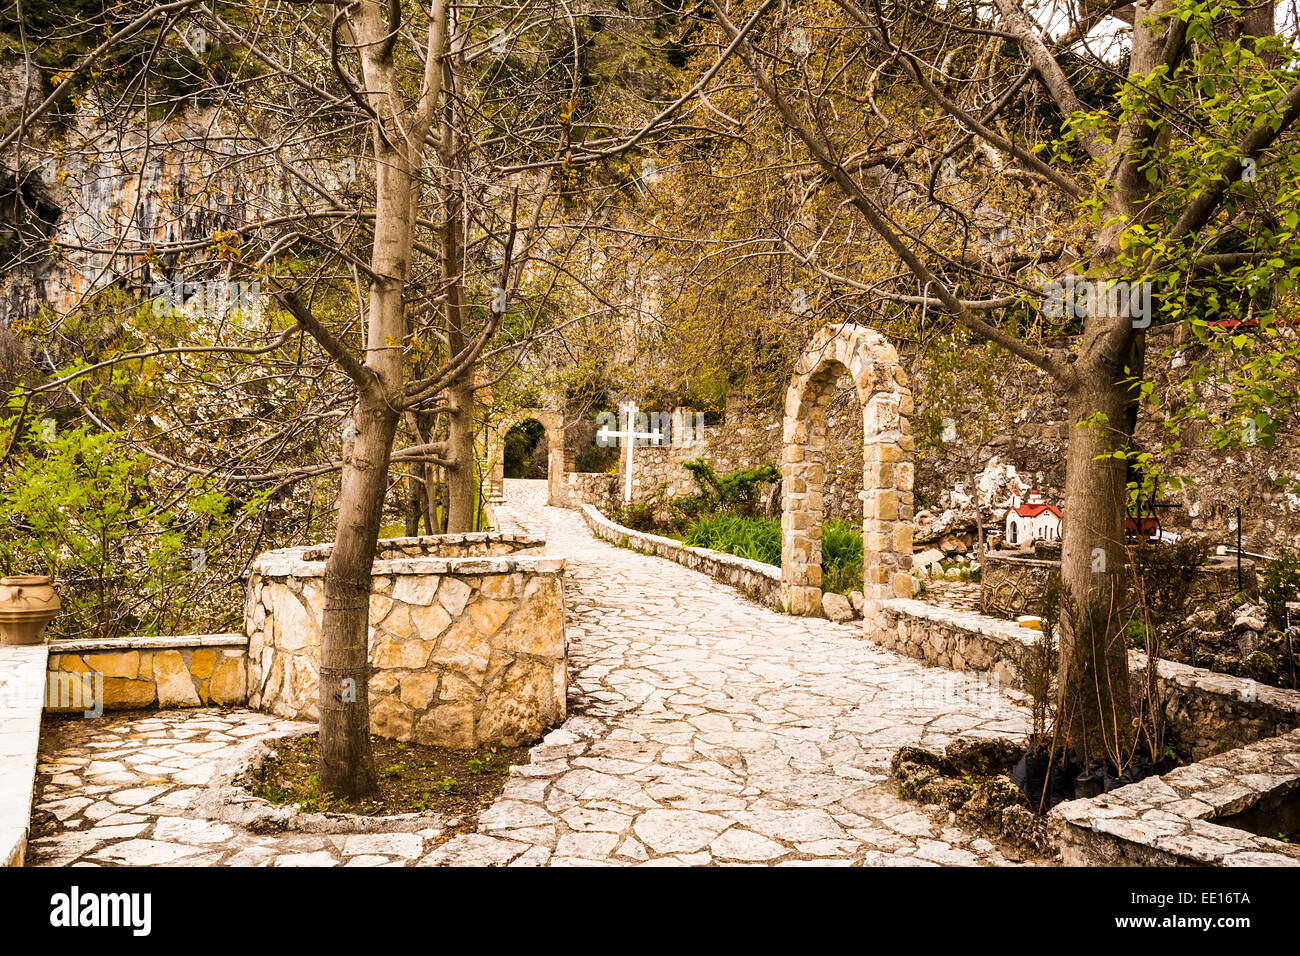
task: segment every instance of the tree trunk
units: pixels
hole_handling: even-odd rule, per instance
[[[457,407],[448,417],[447,457],[454,463],[446,469],[446,489],[447,533],[462,533],[474,531],[478,484],[474,469],[475,457],[473,406],[475,394],[467,372],[449,388],[450,402]]]
[[[372,793],[376,785],[371,747],[368,702],[368,613],[371,573],[387,488],[389,462],[400,416],[396,408],[403,387],[402,340],[406,325],[404,297],[415,218],[413,164],[408,155],[376,138],[376,219],[371,261],[374,275],[369,294],[365,370],[374,377],[358,384],[355,442],[343,468],[335,543],[325,570],[319,685],[320,741],[318,770],[321,791],[352,799]]]
[[[1122,768],[1131,754],[1134,736],[1133,711],[1129,692],[1126,629],[1130,591],[1124,535],[1126,504],[1126,460],[1112,454],[1128,448],[1135,420],[1132,388],[1123,382],[1129,375],[1120,362],[1082,370],[1067,395],[1071,428],[1068,438],[1062,562],[1063,599],[1061,603],[1058,719],[1067,744],[1086,765],[1108,757]]]
[[[319,679],[320,736],[319,773],[321,790],[351,799],[362,797],[374,791],[375,777],[371,751],[368,703],[368,611],[372,569],[387,483],[389,458],[399,416],[379,401],[363,398],[359,406],[356,440],[344,470],[335,543],[326,565]]]
[[[404,520],[404,529],[406,537],[414,537],[420,535],[420,523],[424,508],[423,504],[426,499],[423,476],[424,470],[424,463],[414,462],[408,466],[407,489]]]

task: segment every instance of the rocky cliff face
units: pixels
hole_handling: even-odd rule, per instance
[[[3,213],[15,256],[4,267],[0,298],[6,320],[29,318],[42,304],[66,313],[91,293],[114,285],[143,298],[190,281],[230,278],[229,263],[213,255],[211,244],[254,222],[290,213],[294,189],[273,156],[260,156],[257,144],[238,134],[218,109],[194,106],[161,123],[147,120],[142,113],[124,126],[110,127],[88,106],[57,130],[34,131],[23,151],[24,168],[6,171],[11,193],[20,187],[22,192]],[[326,177],[337,179],[341,172],[327,169]]]

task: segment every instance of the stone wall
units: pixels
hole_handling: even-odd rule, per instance
[[[393,739],[456,748],[531,743],[565,716],[567,684],[564,608],[563,560],[535,555],[538,538],[490,533],[388,541],[383,556],[373,565],[370,604],[370,665],[369,698],[372,732]],[[259,556],[251,567],[245,625],[250,636],[248,668],[249,705],[292,719],[317,720],[319,655],[325,561],[329,545],[272,552]],[[477,550],[494,556],[465,556]]]
[[[1300,691],[1284,689],[1171,661],[1159,660],[1157,672],[1157,683],[1164,706],[1167,734],[1171,743],[1194,759],[1200,759],[1300,728]],[[1135,687],[1144,679],[1147,660],[1145,655],[1137,651],[1129,651],[1130,666]]]
[[[571,473],[566,476],[565,506],[574,509],[581,510],[584,505],[590,505],[605,513],[611,513],[621,507],[623,487],[621,479],[616,475],[592,473]]]
[[[1066,801],[1049,812],[1049,827],[1067,866],[1300,866],[1300,847],[1276,839],[1244,828],[1242,815],[1263,803],[1292,795],[1300,784],[1300,731],[1251,744],[1087,800]]]
[[[242,705],[247,701],[247,638],[240,634],[224,634],[57,641],[49,643],[46,709],[55,712],[81,712],[101,708],[107,711],[136,709]]]
[[[587,526],[594,535],[619,546],[630,547],[671,560],[737,588],[756,602],[775,608],[780,606],[781,573],[778,567],[708,549],[686,546],[674,539],[628,529],[611,521],[589,504],[581,508]]]
[[[26,646],[0,645],[0,866],[11,867],[24,865],[37,766],[48,648],[45,644]]]
[[[1300,727],[1300,691],[1281,689],[1195,667],[1162,660],[1157,665],[1157,684],[1163,700],[1168,739],[1196,760]],[[1003,686],[1022,688],[1025,666],[1039,632],[988,616],[937,607],[913,600],[884,601],[877,621],[869,622],[866,634],[887,648],[931,665],[957,670],[992,672]],[[1132,687],[1142,687],[1148,660],[1138,651],[1129,652]]]
[[[979,614],[946,608],[911,599],[897,599],[883,602],[878,619],[870,624],[867,633],[872,640],[897,653],[920,660],[929,665],[960,671],[991,672],[1004,687],[1023,687],[1022,677],[1036,633],[1013,623]]]
[[[1021,615],[1038,615],[1041,610],[1041,600],[1049,580],[1060,576],[1060,552],[1057,548],[1054,558],[1037,557],[1028,552],[990,551],[985,554],[981,574],[981,607],[984,613],[996,616],[1011,618]],[[1207,605],[1242,591],[1255,593],[1258,583],[1255,561],[1242,558],[1239,585],[1236,558],[1212,556],[1197,578],[1197,594]]]

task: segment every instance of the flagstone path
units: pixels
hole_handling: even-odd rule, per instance
[[[549,529],[548,552],[568,558],[568,632],[571,670],[570,717],[533,750],[530,764],[516,769],[474,832],[446,838],[436,827],[417,833],[319,834],[253,834],[228,824],[190,818],[186,811],[219,760],[245,741],[301,730],[305,726],[245,710],[172,711],[57,724],[43,738],[37,806],[58,818],[58,832],[32,840],[28,858],[33,865],[460,865],[706,865],[710,864],[851,865],[997,865],[1009,863],[991,843],[951,825],[947,814],[900,800],[887,776],[890,756],[903,744],[943,747],[956,734],[1023,736],[1028,728],[1025,708],[970,676],[920,666],[863,640],[858,626],[779,615],[699,573],[593,539],[576,512],[544,507],[545,482],[507,482],[508,501],[522,524]]]

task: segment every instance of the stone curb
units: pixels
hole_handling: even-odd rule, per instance
[[[1047,821],[1067,865],[1127,865],[1300,866],[1300,847],[1214,821],[1246,810],[1265,800],[1293,792],[1300,783],[1300,730],[1282,736],[1266,739],[1118,789],[1091,799],[1065,802],[1050,811]]]
[[[304,723],[298,729],[281,732],[241,746],[234,755],[220,762],[207,786],[191,805],[194,813],[203,818],[239,826],[253,833],[293,832],[341,834],[385,832],[416,832],[427,829],[446,829],[450,818],[440,813],[411,813],[377,817],[340,813],[301,813],[287,806],[278,806],[255,796],[245,788],[273,750],[275,741],[318,730],[315,725]]]
[[[136,650],[171,649],[182,649],[208,647],[247,647],[248,637],[239,633],[227,633],[200,635],[142,636],[102,639],[86,639],[54,640],[47,643],[51,654],[75,654],[104,651],[108,652]]]

